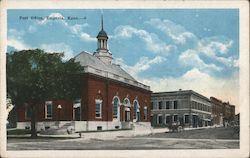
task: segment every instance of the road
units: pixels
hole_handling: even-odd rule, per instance
[[[97,149],[106,150],[125,150],[148,149],[235,149],[239,148],[239,139],[233,135],[229,135],[230,133],[233,134],[233,129],[227,128],[229,129],[221,128],[217,128],[213,129],[205,129],[201,130],[185,131],[178,133],[161,133],[149,136],[138,137],[122,138],[117,138],[112,140],[90,139],[79,138],[69,139],[47,139],[43,138],[37,139],[21,138],[8,138],[7,149],[10,150],[99,150]]]

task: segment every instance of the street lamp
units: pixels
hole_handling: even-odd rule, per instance
[[[62,108],[63,107],[59,104],[57,107],[59,113],[58,114],[58,121],[60,121],[60,112]]]

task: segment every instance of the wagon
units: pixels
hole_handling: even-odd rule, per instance
[[[179,124],[181,123],[175,122],[171,123],[173,124],[169,124],[168,129],[169,127],[169,131],[174,132],[179,132],[183,130],[183,127]]]

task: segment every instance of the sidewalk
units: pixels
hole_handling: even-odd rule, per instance
[[[169,129],[167,128],[155,128],[157,129],[152,128],[151,129],[145,130],[123,130],[113,131],[91,132],[76,133],[64,135],[46,135],[42,134],[42,135],[38,133],[38,137],[43,138],[41,137],[48,138],[65,138],[65,139],[69,138],[74,138],[91,139],[110,140],[120,138],[127,138],[131,137],[142,136],[153,135],[159,133],[164,133],[169,132]],[[26,135],[8,135],[9,138],[28,138],[32,135],[28,134],[24,134]],[[184,131],[195,130],[212,128],[216,128],[212,126],[207,126],[209,127],[188,128],[185,128],[183,129]]]

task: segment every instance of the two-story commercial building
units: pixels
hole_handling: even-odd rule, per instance
[[[201,127],[210,125],[211,121],[211,109],[212,111],[210,100],[204,96],[198,93],[191,90],[180,90],[178,91],[152,93],[151,98],[151,125],[155,127],[160,126],[167,126],[173,123],[177,122],[184,127]]]

